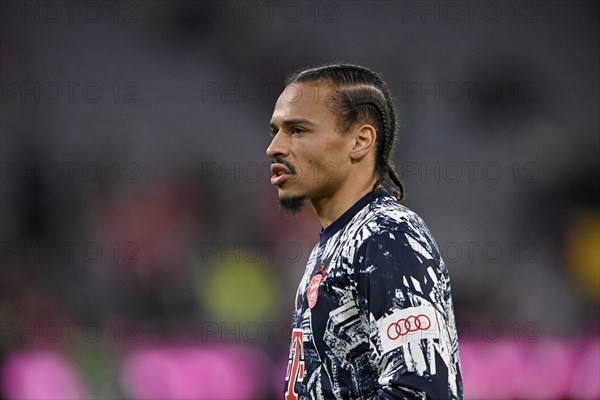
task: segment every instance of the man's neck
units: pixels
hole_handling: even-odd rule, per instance
[[[363,197],[372,190],[375,180],[369,181],[357,188],[355,185],[348,185],[341,187],[334,193],[330,196],[317,199],[311,199],[311,203],[316,214],[323,228],[327,228],[329,226]]]

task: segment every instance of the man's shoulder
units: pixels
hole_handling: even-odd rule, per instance
[[[357,214],[344,235],[349,243],[356,249],[366,243],[385,243],[389,245],[402,243],[421,246],[433,252],[436,244],[425,222],[416,212],[401,204],[393,198],[384,195],[363,209],[361,213]]]
[[[428,229],[422,218],[413,210],[401,204],[393,198],[388,196],[383,196],[372,203],[364,210],[365,212],[362,216],[362,221],[358,220],[357,224],[369,228],[366,230],[374,234],[393,232],[409,232],[415,230]]]

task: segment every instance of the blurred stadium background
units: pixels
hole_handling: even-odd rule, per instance
[[[268,121],[286,75],[300,67],[338,61],[362,64],[382,73],[391,86],[402,123],[395,159],[407,187],[406,205],[423,215],[438,242],[452,279],[466,397],[470,399],[595,399],[600,397],[599,114],[599,3],[584,1],[465,2],[363,1],[290,2],[110,1],[2,1],[0,34],[1,110],[1,315],[0,372],[2,399],[280,399],[286,364],[292,298],[320,226],[308,207],[300,218],[287,219],[278,213],[276,191],[268,184]]]

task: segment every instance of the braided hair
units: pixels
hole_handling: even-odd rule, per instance
[[[392,151],[395,138],[396,124],[396,117],[393,102],[387,85],[377,73],[365,67],[349,64],[333,64],[303,70],[293,73],[285,82],[286,87],[293,84],[313,82],[323,82],[330,85],[333,90],[333,95],[327,102],[332,112],[337,115],[337,126],[343,134],[360,122],[367,122],[373,125],[377,133],[375,167],[378,178],[373,187],[373,192],[377,194],[381,192],[386,176],[396,185],[397,189],[392,189],[392,193],[397,200],[401,200],[404,196],[404,188],[399,176],[396,171],[392,159]]]

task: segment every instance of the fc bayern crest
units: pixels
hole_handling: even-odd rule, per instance
[[[323,263],[320,268],[312,278],[308,286],[307,293],[307,297],[309,308],[313,308],[316,304],[318,297],[318,292],[321,282],[325,279],[326,275],[326,268]]]

